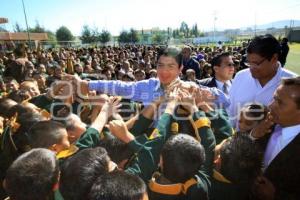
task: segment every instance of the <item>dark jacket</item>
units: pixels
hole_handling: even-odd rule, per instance
[[[200,85],[206,86],[211,88],[212,87],[217,87],[217,85],[215,77],[210,77],[212,78],[208,78],[201,80],[200,81]]]
[[[293,200],[300,199],[300,191],[299,187],[300,179],[300,175],[299,171],[300,167],[300,134],[298,134],[283,150],[279,152],[279,154],[275,157],[267,168],[264,174],[273,184],[276,190],[275,199],[286,200],[284,199]],[[270,136],[258,140],[262,146],[264,150],[266,149]]]

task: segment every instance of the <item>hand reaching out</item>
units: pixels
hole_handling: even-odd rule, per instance
[[[108,101],[106,101],[102,107],[101,112],[101,113],[104,112],[106,113],[107,117],[108,118],[115,115],[116,114],[120,111],[119,109],[121,106],[120,101],[122,100],[118,97],[114,96],[115,97],[109,97]]]
[[[126,143],[128,143],[136,138],[129,132],[125,123],[123,120],[114,120],[110,122],[109,121],[108,127],[111,133],[116,137],[122,141]]]

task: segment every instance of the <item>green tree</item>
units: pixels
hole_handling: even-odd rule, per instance
[[[130,31],[129,35],[130,39],[129,37],[131,43],[134,43],[139,42],[140,38],[139,39],[138,33],[135,29],[131,28]]]
[[[5,28],[1,27],[0,28],[0,32],[8,32]]]
[[[166,41],[166,36],[161,32],[156,32],[152,37],[152,42],[156,44],[161,44]]]
[[[186,22],[185,24],[184,20],[181,24],[180,29],[179,28],[180,32],[182,32],[183,33],[185,38],[188,38],[189,36],[189,31],[190,33],[189,28],[187,24]]]
[[[47,32],[46,30],[46,32],[48,36],[48,40],[52,42],[56,42],[56,35],[52,32],[48,30]]]
[[[130,37],[127,31],[122,31],[119,36],[118,41],[121,43],[126,43],[130,42],[130,38],[128,37]]]
[[[14,32],[24,32],[25,31],[18,23],[17,21],[13,28],[14,30]]]
[[[88,25],[84,25],[82,29],[80,40],[81,40],[83,44],[89,43],[93,42],[93,36],[92,31],[89,27]]]
[[[193,25],[191,32],[194,37],[198,37],[199,35],[198,26],[197,28],[197,23]]]
[[[29,28],[29,32],[36,33],[45,33],[46,32],[45,28],[40,25],[38,21],[36,21],[36,24],[34,28]]]
[[[63,26],[62,26],[56,31],[56,35],[57,41],[60,41],[58,42],[63,43],[65,41],[73,41],[74,39],[74,37],[71,32],[67,27]]]
[[[111,36],[110,32],[106,30],[102,30],[102,31],[99,36],[99,40],[102,44],[106,45],[105,44],[111,40]]]
[[[100,34],[97,27],[94,27],[94,30],[93,28],[91,32],[92,34],[91,39],[92,43],[95,42],[100,42]]]

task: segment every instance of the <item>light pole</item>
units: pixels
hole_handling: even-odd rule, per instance
[[[217,15],[217,11],[214,11],[213,15],[214,19],[214,27],[213,34],[213,38],[214,44],[216,42],[215,38],[216,26]]]
[[[26,25],[28,38],[29,44],[29,48],[31,51],[31,41],[30,37],[28,24],[27,19],[26,10],[25,9],[24,0],[22,0],[23,9]]]

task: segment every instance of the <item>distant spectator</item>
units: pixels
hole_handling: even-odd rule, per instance
[[[191,58],[192,50],[189,46],[187,46],[182,49],[183,63],[182,62],[183,66],[182,73],[184,75],[186,75],[186,70],[191,69],[193,69],[194,70],[196,74],[196,78],[199,79],[201,78],[201,74],[200,67],[199,63],[192,57]]]
[[[288,40],[287,38],[283,38],[280,45],[281,47],[281,52],[279,58],[279,60],[283,68],[285,65],[287,56],[289,51]]]

